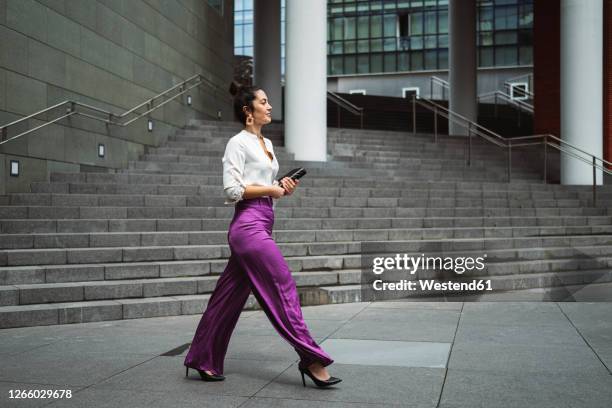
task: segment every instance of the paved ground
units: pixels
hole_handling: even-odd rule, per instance
[[[416,407],[609,407],[612,400],[612,303],[498,302],[404,302],[400,301],[305,307],[303,311],[311,332],[335,361],[329,371],[345,380],[333,389],[303,388],[297,368],[297,354],[275,332],[262,311],[243,312],[231,342],[225,366],[226,382],[202,383],[194,370],[187,379],[182,362],[200,315],[0,330],[0,383],[2,407],[131,407],[383,407],[387,406]],[[72,399],[56,400],[9,400],[10,389],[71,389]]]

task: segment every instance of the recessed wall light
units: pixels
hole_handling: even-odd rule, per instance
[[[191,95],[187,95],[187,103],[190,107],[192,104],[192,99]]]
[[[151,132],[153,129],[153,121],[150,119],[148,119],[147,126],[148,131]]]
[[[102,158],[105,157],[105,145],[103,144],[98,144],[98,157]]]
[[[11,160],[10,163],[10,176],[17,177],[19,176],[19,169],[20,171],[19,165],[19,161],[15,160]]]

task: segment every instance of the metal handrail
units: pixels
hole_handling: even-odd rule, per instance
[[[484,99],[494,97],[495,101],[495,105],[497,105],[497,98],[500,97],[505,100],[512,104],[514,104],[528,112],[533,114],[534,110],[533,105],[527,103],[522,100],[513,98],[508,94],[502,91],[498,90],[488,92],[478,95],[477,99],[480,101],[480,99]]]
[[[507,150],[507,170],[508,182],[511,182],[511,156],[513,147],[520,147],[538,145],[542,145],[544,154],[543,173],[543,183],[547,184],[547,163],[548,157],[547,146],[552,147],[565,154],[592,166],[593,172],[593,205],[596,206],[596,169],[601,170],[604,174],[612,175],[612,171],[607,166],[612,167],[612,162],[607,161],[551,134],[540,134],[510,138],[505,138],[493,131],[429,99],[421,97],[417,99],[413,93],[412,97],[413,111],[413,134],[416,134],[416,104],[422,106],[434,112],[434,139],[437,143],[438,135],[438,115],[444,117],[457,124],[467,127],[468,133],[467,165],[471,166],[472,135],[478,136],[502,148]]]
[[[528,73],[526,74],[518,75],[514,77],[506,79],[504,82],[504,86],[511,86],[509,85],[515,83],[520,82],[524,82],[520,79],[527,77],[527,84],[529,85],[529,89],[533,89],[533,73]]]
[[[343,98],[334,92],[327,90],[327,98],[336,104],[337,108],[337,127],[340,127],[340,108],[342,108],[357,116],[360,116],[360,128],[363,129],[364,108],[356,106],[344,98]]]
[[[215,92],[220,88],[201,74],[197,74],[173,86],[138,105],[120,114],[115,114],[109,111],[77,101],[67,100],[34,113],[4,125],[0,126],[0,145],[10,142],[42,128],[74,115],[79,115],[111,125],[125,127],[156,110],[192,89],[204,83],[213,88]],[[52,111],[66,105],[66,113],[52,119],[47,120],[42,124],[11,137],[7,138],[9,128],[16,126],[38,116]],[[76,108],[81,108],[86,111],[92,111],[104,117],[97,116],[84,112],[77,111]],[[139,113],[136,111],[144,106],[148,107],[146,111]],[[155,103],[159,98],[168,98],[161,102]],[[122,120],[131,115],[136,116],[128,120]],[[168,96],[178,89],[177,93],[170,97]]]

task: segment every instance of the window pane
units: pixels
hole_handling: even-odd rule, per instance
[[[448,50],[446,49],[439,49],[438,52],[438,69],[448,69]]]
[[[358,2],[357,9],[360,12],[367,12],[369,7],[368,7],[369,5],[367,1],[363,1],[359,3]]]
[[[384,41],[384,51],[394,51],[396,50],[397,40],[396,38],[385,38]]]
[[[369,20],[368,16],[360,16],[362,17],[358,17],[357,30],[358,28],[358,38],[368,38],[369,36],[369,29],[368,31]]]
[[[368,73],[369,71],[369,54],[367,55],[359,55],[358,58],[358,73]]]
[[[478,65],[482,67],[487,67],[492,66],[494,65],[493,54],[493,47],[485,47],[479,49],[479,60]]]
[[[438,47],[441,48],[448,48],[448,35],[439,35],[438,38]]]
[[[383,9],[382,8],[382,2],[379,0],[377,1],[370,1],[370,10],[374,11]]]
[[[378,52],[382,51],[383,46],[382,43],[382,39],[374,39],[370,41],[370,50],[373,52]]]
[[[436,69],[437,67],[437,51],[435,50],[429,50],[425,52],[425,69]]]
[[[448,33],[448,11],[446,10],[440,10],[438,13],[438,33],[444,34]]]
[[[381,72],[383,71],[383,67],[382,56],[381,54],[372,54],[371,57],[371,63],[370,72]]]
[[[502,47],[496,47],[495,52],[495,66],[511,66],[518,65],[517,56],[517,51],[516,47],[511,47],[506,46]]]
[[[237,24],[241,24],[243,21],[243,12],[241,11],[236,11],[234,14],[234,23]]]
[[[410,16],[410,35],[418,35],[423,33],[423,23],[422,21],[423,17],[423,13],[412,13]]]
[[[409,71],[409,57],[408,53],[399,53],[398,56],[398,71]]]
[[[518,27],[518,22],[517,7],[513,6],[506,7],[495,7],[495,30],[506,29],[514,29]]]
[[[526,47],[520,47],[519,56],[521,66],[522,65],[529,65],[533,64],[533,53],[532,48],[533,47],[530,46]]]
[[[248,46],[252,46],[253,44],[253,24],[246,24],[248,25],[244,25],[244,45]]]
[[[380,15],[372,15],[370,19],[371,29],[370,27],[371,33],[371,37],[373,38],[382,37],[382,16]]]
[[[352,39],[356,38],[356,34],[355,19],[354,17],[346,17],[344,21],[344,38],[347,39]]]
[[[493,45],[493,32],[489,31],[490,32],[483,32],[479,33],[478,38],[478,45],[481,46],[489,46]]]
[[[409,8],[410,3],[409,0],[398,0],[397,5],[398,8],[404,8],[402,9]]]
[[[341,41],[338,41],[331,43],[330,52],[332,54],[342,54],[343,52],[343,46],[342,48],[343,42]]]
[[[411,70],[422,70],[423,68],[423,56],[422,52],[418,51],[419,52],[411,52],[410,57],[411,66]]]
[[[344,73],[347,74],[354,74],[356,71],[356,64],[355,57],[353,56],[345,56],[344,59]]]
[[[369,40],[365,39],[367,40],[359,40],[358,43],[358,52],[361,53],[365,53],[369,52]]]
[[[244,17],[244,23],[253,23],[253,10],[246,10],[243,15]]]
[[[504,32],[496,32],[495,35],[495,44],[498,45],[516,44],[517,42],[517,32],[515,31],[506,31]]]
[[[412,36],[414,37],[410,37],[410,48],[413,50],[418,50],[423,48],[423,37],[421,36]]]
[[[436,23],[437,17],[435,12],[426,12],[425,14],[424,12],[425,20],[425,33],[430,34],[436,33],[437,29],[436,28]]]
[[[395,0],[384,0],[384,6],[385,10],[393,10],[396,8],[396,4]]]
[[[336,56],[329,58],[330,62],[330,74],[334,75],[338,75],[343,73],[342,70],[342,57]]]
[[[488,31],[493,30],[493,7],[479,7],[479,29],[482,31]]]
[[[343,19],[341,18],[336,18],[331,21],[332,29],[332,40],[339,40],[343,38]]]
[[[384,57],[384,71],[387,72],[395,72],[396,70],[396,57],[395,53],[391,53],[389,54],[385,54]],[[374,61],[373,64],[374,66]]]
[[[396,35],[396,20],[397,18],[395,14],[385,14],[384,17],[384,36],[387,37],[395,37]]]
[[[236,47],[241,47],[244,45],[243,34],[243,25],[235,25],[234,28],[234,43]]]
[[[519,27],[524,28],[531,28],[533,25],[533,6],[530,4],[526,5],[524,5],[520,6],[519,19]]]
[[[429,35],[431,36],[425,36],[424,39],[424,47],[429,49],[436,48],[437,48],[437,36],[433,35]]]
[[[344,52],[349,54],[352,53],[356,53],[356,41],[352,40],[354,41],[345,41],[344,44]]]

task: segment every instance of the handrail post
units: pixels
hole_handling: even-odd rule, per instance
[[[430,77],[430,99],[434,100],[433,99],[433,77]]]
[[[597,157],[593,156],[592,166],[593,170],[593,192],[592,190],[593,198],[593,206],[596,207],[596,158]]]
[[[544,162],[543,177],[543,183],[546,184],[547,184],[547,137],[545,134],[544,139],[544,147],[543,145],[544,153],[544,157],[543,164]]]
[[[495,92],[494,95],[494,117],[497,118],[498,116],[498,105],[497,96],[497,92]]]
[[[468,156],[467,165],[470,166],[471,166],[471,160],[472,140],[472,123],[470,122],[468,122]]]
[[[511,141],[509,138],[508,143],[508,150],[507,167],[507,171],[508,183],[512,182],[511,181],[511,172],[512,154],[511,145]]]
[[[364,109],[361,109],[360,114],[360,128],[363,129],[364,115]]]
[[[8,135],[8,128],[6,127],[2,127],[1,129],[2,141],[6,140]]]
[[[438,127],[437,120],[438,110],[436,105],[434,108],[434,142],[437,143],[438,135]]]
[[[412,117],[413,131],[413,135],[416,135],[416,93],[412,93]]]

